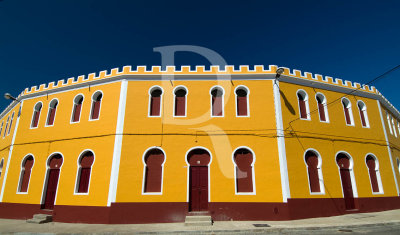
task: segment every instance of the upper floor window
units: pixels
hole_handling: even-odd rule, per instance
[[[395,123],[393,117],[391,119],[392,122],[393,132],[395,136],[396,138],[397,136],[397,131],[396,133]]]
[[[103,95],[101,91],[97,91],[93,94],[92,99],[92,106],[91,111],[90,120],[95,120],[99,119],[101,106],[101,103]]]
[[[150,98],[149,103],[150,101],[149,108],[149,116],[160,117],[161,115],[161,110],[162,96],[163,92],[161,88],[157,86],[153,87],[152,87],[149,92],[150,94]]]
[[[391,134],[393,135],[392,127],[390,119],[390,116],[388,112],[386,110],[387,122],[390,133]]]
[[[345,120],[347,125],[354,125],[354,121],[351,107],[351,103],[347,98],[343,98],[342,101],[343,108],[344,110]]]
[[[13,120],[15,112],[13,112],[11,116],[10,124],[9,125],[7,135],[9,135],[10,134],[13,122]]]
[[[56,111],[58,104],[58,100],[56,99],[54,99],[50,102],[49,107],[47,119],[46,125],[48,126],[52,126],[54,123],[56,112]]]
[[[0,131],[0,137],[3,129],[4,122],[4,120],[1,124]]]
[[[369,127],[369,122],[367,113],[367,109],[365,103],[361,101],[358,101],[357,104],[359,110],[361,121],[363,127]]]
[[[223,98],[224,92],[222,88],[220,87],[215,87],[211,89],[211,116],[222,116],[224,115],[223,112],[224,111],[223,106]]]
[[[74,102],[72,114],[72,122],[79,122],[80,118],[81,111],[84,98],[83,95],[77,95],[74,99],[73,103]]]
[[[4,161],[4,157],[2,160],[1,158],[0,165],[0,177],[1,177],[3,169]]]
[[[369,172],[370,180],[372,191],[374,193],[381,193],[383,192],[380,174],[379,170],[379,166],[378,161],[375,157],[375,156],[369,154],[366,158],[366,164]]]
[[[39,120],[42,107],[42,103],[40,102],[39,102],[34,106],[34,110],[32,118],[31,125],[32,128],[36,128],[38,125]]]
[[[397,125],[397,126],[399,134],[400,136],[400,124],[398,120]],[[0,132],[1,134],[1,130]]]
[[[7,119],[5,128],[3,136],[3,138],[6,136],[7,130],[9,123],[10,116],[8,116]]]
[[[249,103],[248,97],[249,91],[246,87],[242,86],[238,86],[235,91],[236,99],[236,115],[239,116],[249,116],[249,106],[248,101]]]
[[[299,90],[297,93],[299,108],[300,114],[300,118],[302,119],[306,119],[310,120],[311,119],[310,117],[309,110],[308,97],[307,93],[303,90]]]
[[[320,93],[319,92],[316,96],[317,103],[318,105],[319,117],[321,122],[329,122],[328,112],[327,107],[327,101],[324,95]]]
[[[174,92],[175,98],[174,116],[186,116],[186,100],[187,92],[186,88],[182,87],[177,87]]]

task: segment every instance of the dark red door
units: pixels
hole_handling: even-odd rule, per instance
[[[207,211],[208,209],[208,167],[206,166],[191,166],[190,169],[190,191],[189,210],[192,211]]]
[[[49,174],[47,186],[45,200],[43,207],[45,209],[53,209],[54,207],[55,198],[56,194],[60,170],[58,169],[50,169],[49,172]]]
[[[350,170],[348,169],[340,169],[340,173],[342,184],[343,191],[346,209],[347,210],[355,209],[355,205],[354,200],[352,186],[350,174]]]

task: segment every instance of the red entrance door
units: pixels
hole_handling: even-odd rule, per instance
[[[348,169],[340,169],[340,173],[342,184],[343,191],[345,203],[346,210],[348,210],[355,209],[355,205],[354,200],[352,186],[350,174],[350,170]]]
[[[46,209],[53,209],[54,207],[55,198],[56,194],[60,170],[58,169],[50,169],[49,171],[49,175],[47,185],[45,200],[43,208]]]
[[[190,195],[189,210],[192,211],[207,211],[208,209],[208,167],[206,166],[190,166]]]

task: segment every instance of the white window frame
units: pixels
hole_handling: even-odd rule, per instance
[[[45,127],[49,127],[54,126],[55,120],[56,122],[57,108],[59,104],[59,102],[57,98],[55,98],[51,100],[49,104],[47,116],[46,120]],[[51,113],[52,105],[54,105],[55,102],[57,104],[56,111],[54,117],[53,124],[51,125],[48,124],[50,117]]]
[[[73,103],[71,115],[70,124],[77,123],[79,123],[81,119],[83,107],[83,104],[85,99],[84,95],[80,93],[81,94],[76,95],[73,100]],[[82,97],[81,111],[80,110],[79,120],[77,121],[73,121],[73,118],[75,114],[75,107],[77,100],[80,97]]]
[[[381,178],[379,166],[379,162],[377,158],[374,154],[370,153],[367,153],[365,157],[365,165],[368,171],[370,186],[371,186],[371,190],[372,194],[376,195],[377,194],[384,194],[384,192]],[[370,175],[368,166],[366,162],[368,156],[370,156],[374,158],[375,164],[375,171],[377,179],[378,187],[379,191],[377,192],[373,192],[372,184],[371,179],[371,175]]]
[[[318,111],[318,115],[320,122],[327,123],[331,122],[330,121],[328,111],[327,104],[327,100],[325,95],[319,92],[317,92],[315,96],[315,97],[317,104]],[[320,117],[318,103],[318,99],[317,99],[318,97],[321,98],[323,107],[324,107],[325,119],[327,120],[323,121],[322,121]]]
[[[36,103],[33,107],[33,112],[32,116],[31,121],[30,129],[35,129],[39,127],[40,119],[41,115],[42,117],[43,103],[40,101]],[[36,109],[40,103],[41,107],[40,108],[40,113],[38,118],[38,122],[36,123],[38,123],[36,127],[33,127],[35,114],[36,110]]]
[[[306,91],[302,89],[298,89],[300,90],[297,90],[296,95],[299,114],[299,118],[302,120],[306,120],[311,121],[311,117],[309,109],[309,97]],[[298,96],[299,94],[303,96],[304,96],[304,100],[306,108],[306,114],[307,118],[302,118],[301,115],[300,101]]]
[[[367,107],[365,103],[363,101],[359,100],[357,102],[357,107],[359,110],[359,112],[362,112],[364,116],[365,122],[366,125],[364,126],[363,127],[362,122],[361,115],[359,115],[360,117],[361,126],[364,128],[370,128],[370,125],[368,116]],[[361,105],[362,107],[359,106]]]
[[[250,91],[248,87],[243,85],[240,85],[236,87],[234,91],[235,97],[235,105],[236,117],[250,117],[250,104],[249,99]],[[247,115],[238,115],[238,110],[237,97],[238,97],[236,92],[240,89],[242,89],[246,91],[247,95],[246,94],[247,110]]]
[[[172,113],[173,111],[173,117],[179,118],[183,118],[187,117],[188,109],[187,111],[188,96],[188,92],[189,94],[187,87],[182,85],[179,85],[173,89],[173,108]],[[176,96],[175,92],[179,90],[180,89],[184,89],[186,91],[185,100],[185,114],[183,115],[175,115],[176,98]]]
[[[165,152],[161,147],[153,146],[144,151],[142,158],[143,166],[142,188],[142,195],[162,195],[163,193],[164,172],[164,165],[166,161],[166,156]],[[154,149],[157,149],[161,151],[164,155],[164,160],[162,164],[161,165],[162,170],[161,175],[161,187],[160,192],[145,192],[146,173],[146,169],[147,165],[146,166],[145,158],[148,152]]]
[[[30,185],[31,185],[31,181],[30,180],[32,175],[33,169],[35,165],[35,158],[33,154],[29,153],[28,154],[24,156],[22,161],[21,163],[21,167],[19,179],[18,183],[17,188],[16,194],[28,194]],[[29,157],[32,156],[33,160],[33,164],[31,169],[31,173],[29,177],[28,185],[27,190],[26,192],[21,192],[21,191],[23,176],[25,172],[25,163],[28,157]]]
[[[255,154],[253,150],[247,146],[240,146],[233,150],[232,155],[232,160],[234,167],[234,177],[235,191],[235,195],[256,195],[256,185],[255,168],[254,163],[255,165],[256,158]],[[251,152],[252,154],[253,160],[251,164],[252,170],[252,187],[253,191],[251,192],[238,192],[237,185],[237,167],[234,156],[235,156],[236,151],[240,149],[245,149]]]
[[[224,117],[225,111],[224,112],[225,107],[224,98],[225,95],[225,91],[223,87],[216,85],[218,86],[214,86],[209,90],[210,98],[210,117],[214,117],[219,118]],[[221,95],[222,103],[222,112],[221,116],[219,116],[213,115],[212,109],[213,111],[212,97],[213,99],[212,91],[216,89],[222,91],[222,97]]]
[[[304,153],[303,155],[303,159],[306,167],[307,178],[308,182],[308,186],[310,195],[325,195],[324,181],[323,177],[322,168],[322,159],[320,154],[317,150],[312,148],[308,148]],[[308,169],[308,165],[306,161],[306,155],[309,151],[313,152],[317,157],[318,159],[318,163],[317,167],[318,173],[318,179],[320,188],[320,192],[312,192],[311,189],[311,185],[309,173]]]
[[[98,90],[94,92],[91,98],[91,106],[90,110],[89,121],[95,121],[100,120],[101,114],[101,110],[103,105],[104,95],[104,93],[100,90]],[[93,97],[97,97],[100,93],[102,96],[100,103],[99,114],[97,119],[92,119],[93,113],[94,112],[93,107],[94,106],[93,103],[95,102],[95,98]]]
[[[163,109],[163,99],[164,91],[161,86],[156,85],[154,86],[152,86],[148,91],[149,96],[148,107],[148,117],[150,118],[154,118],[161,117]],[[157,89],[161,90],[160,99],[160,110],[159,115],[151,115],[151,100],[152,96],[151,93]]]
[[[350,100],[344,97],[341,100],[342,107],[345,120],[346,126],[355,126],[354,118],[352,109],[352,105]],[[345,104],[347,108],[349,113],[350,120],[350,124],[347,124],[347,119],[345,113],[345,106],[344,106]],[[347,104],[343,103],[346,102],[347,102]]]
[[[77,161],[77,168],[75,185],[74,189],[74,195],[89,195],[90,189],[91,180],[93,173],[93,167],[96,159],[94,151],[91,149],[85,149],[80,153],[78,158]],[[80,193],[78,192],[80,180],[81,170],[82,166],[81,166],[80,162],[83,157],[87,152],[91,152],[93,155],[93,163],[92,161],[90,176],[89,175],[88,189],[87,193]]]

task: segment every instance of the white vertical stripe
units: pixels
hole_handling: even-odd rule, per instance
[[[13,136],[9,152],[9,157],[8,155],[6,170],[3,178],[3,182],[0,197],[0,202],[3,202],[3,198],[5,187],[8,171],[11,161],[12,153],[15,139],[19,124],[20,116],[23,114],[18,111],[18,115],[14,130]],[[22,108],[23,102],[22,100],[20,103],[20,109],[22,113]]]
[[[393,164],[391,151],[390,148],[389,143],[385,126],[382,112],[381,107],[379,100],[377,100],[377,103],[381,119],[382,126],[384,133],[387,146],[389,157],[392,169],[392,171],[394,179],[397,192],[397,195],[399,195],[399,189],[397,180]],[[388,123],[388,124],[390,128],[390,123]]]
[[[290,198],[290,191],[288,174],[287,165],[284,134],[283,127],[282,112],[279,85],[279,81],[275,80],[271,80],[273,87],[274,96],[275,112],[276,119],[277,137],[279,157],[280,170],[281,178],[282,192],[283,202],[287,202],[287,199]]]
[[[117,120],[116,133],[114,147],[112,164],[111,175],[110,179],[109,192],[107,206],[111,206],[111,203],[116,201],[116,197],[118,180],[120,161],[122,144],[124,121],[126,105],[127,89],[128,82],[125,78],[121,83],[120,97],[119,101],[118,116]]]

